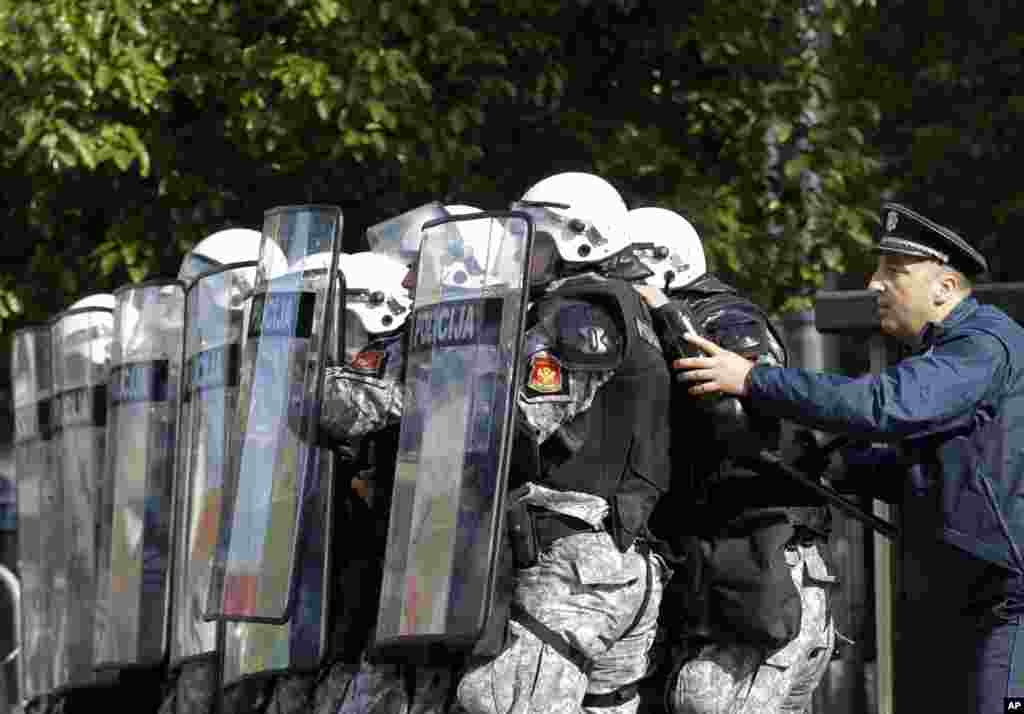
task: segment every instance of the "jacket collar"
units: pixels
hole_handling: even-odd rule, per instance
[[[921,335],[919,351],[925,351],[931,347],[946,333],[969,316],[977,309],[979,304],[975,298],[969,295],[961,300],[940,323],[928,322],[923,329]]]

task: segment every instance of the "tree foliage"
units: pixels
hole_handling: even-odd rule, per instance
[[[702,232],[713,267],[774,309],[804,306],[826,272],[845,269],[865,255],[879,194],[879,154],[866,139],[879,123],[879,93],[850,93],[846,77],[864,58],[879,12],[869,4],[819,0],[759,0],[753,3],[514,0],[251,0],[0,0],[0,79],[7,100],[0,112],[0,169],[8,186],[2,207],[11,238],[0,249],[0,316],[7,330],[25,320],[44,319],[82,295],[159,274],[173,274],[184,252],[205,235],[227,225],[259,226],[263,210],[282,203],[325,202],[343,206],[347,250],[361,249],[363,227],[432,198],[503,208],[532,182],[557,170],[592,170],[612,180],[632,205],[660,205],[682,211]]]
[[[882,181],[889,197],[909,203],[925,214],[959,231],[989,257],[991,280],[1003,282],[1021,280],[1016,245],[1024,225],[1024,186],[1017,180],[1024,137],[1024,92],[1020,81],[1024,70],[1024,7],[1006,0],[975,6],[943,0],[931,0],[923,7],[908,2],[880,5],[874,32],[860,35],[861,55],[873,58],[873,74],[857,76],[857,91],[879,103],[885,109],[877,134],[877,143],[886,159]]]

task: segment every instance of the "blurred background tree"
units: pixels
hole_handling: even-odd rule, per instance
[[[591,170],[613,181],[632,206],[661,205],[682,212],[699,228],[713,268],[775,310],[805,307],[830,271],[863,285],[881,198],[898,198],[982,241],[1001,280],[1014,277],[1004,254],[1022,203],[1018,189],[1000,175],[1011,163],[1023,100],[1015,92],[1022,35],[1014,32],[1009,2],[986,6],[984,13],[941,2],[875,4],[870,0],[760,0],[750,3],[515,0],[249,0],[0,0],[0,172],[5,188],[0,205],[7,235],[0,248],[0,330],[47,318],[83,295],[175,271],[184,253],[204,236],[226,226],[260,227],[263,210],[279,204],[333,202],[345,210],[345,250],[362,249],[364,227],[431,199],[502,209],[537,179],[560,170]]]

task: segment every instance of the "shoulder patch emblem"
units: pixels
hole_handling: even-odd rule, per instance
[[[386,353],[381,350],[365,350],[358,353],[353,359],[349,367],[353,371],[362,374],[378,377],[383,373],[386,362]]]
[[[563,377],[561,363],[552,355],[542,352],[531,357],[529,365],[529,376],[527,386],[529,390],[539,394],[555,394],[563,392]]]
[[[609,337],[604,328],[595,326],[590,326],[579,328],[580,341],[578,347],[579,351],[584,354],[604,354],[610,351],[610,342]]]

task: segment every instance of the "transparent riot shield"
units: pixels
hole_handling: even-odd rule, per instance
[[[170,640],[170,664],[172,668],[192,659],[209,655],[217,649],[217,623],[205,620],[205,616],[217,542],[230,438],[237,436],[235,414],[237,402],[239,366],[245,302],[250,296],[258,263],[251,261],[210,271],[197,277],[187,288],[186,299],[184,372],[181,392],[180,419],[176,464],[177,473],[176,512]]]
[[[56,491],[64,509],[60,536],[64,550],[63,567],[55,591],[61,616],[57,631],[59,657],[57,679],[58,686],[77,686],[93,682],[95,612],[97,608],[97,584],[99,525],[101,521],[102,485],[101,477],[104,460],[107,398],[106,390],[113,337],[113,311],[105,308],[89,307],[68,310],[55,317],[51,331],[55,398],[53,404],[54,437],[59,478]]]
[[[63,517],[56,507],[53,484],[55,478],[51,437],[50,402],[52,383],[50,332],[44,325],[20,329],[14,334],[11,369],[14,415],[14,466],[17,492],[18,570],[21,581],[21,625],[20,632],[21,698],[28,701],[55,689],[56,633],[54,594],[61,550],[59,540],[52,537]]]
[[[245,676],[314,669],[321,661],[325,636],[325,592],[330,518],[332,457],[328,450],[316,447],[324,366],[341,363],[344,340],[344,279],[337,267],[341,228],[341,210],[323,206],[272,208],[265,216],[260,259],[252,299],[248,302],[242,350],[237,415],[234,423],[237,439],[231,440],[224,489],[221,529],[212,574],[208,617],[226,620],[221,679],[225,686]]]
[[[324,368],[341,331],[343,280],[336,269],[341,233],[341,210],[327,205],[275,208],[266,212],[255,289],[250,303],[242,354],[237,418],[238,442],[230,459],[231,475],[225,495],[223,524],[215,561],[209,617],[238,621],[286,624],[292,616],[302,568],[299,557],[304,548],[304,519],[323,519],[323,503],[312,511],[319,494],[320,454],[316,444]]]
[[[107,443],[104,477],[104,497],[111,520],[101,523],[98,607],[95,666],[99,668],[153,667],[163,661],[166,645],[175,442],[184,317],[184,286],[176,280],[156,280],[122,287],[115,292],[115,335],[108,388]]]
[[[425,224],[418,266],[414,313],[410,316],[404,405],[379,612],[373,645],[383,657],[427,645],[456,650],[470,649],[484,632],[492,603],[512,427],[517,364],[522,339],[532,227],[527,215],[519,213],[480,213]]]

